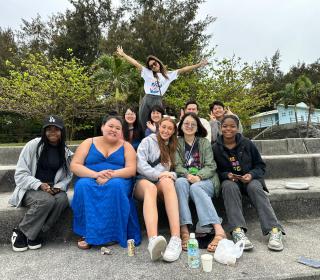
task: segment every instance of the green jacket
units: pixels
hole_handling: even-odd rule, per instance
[[[215,189],[215,196],[218,197],[220,192],[220,182],[216,171],[217,167],[216,163],[214,159],[212,150],[210,142],[205,138],[200,137],[199,140],[199,149],[201,165],[203,168],[199,171],[197,175],[203,180],[210,179],[212,182]],[[184,167],[185,161],[185,142],[183,137],[178,137],[178,145],[176,153],[176,166],[175,171],[178,177],[184,177],[188,174],[188,170]]]

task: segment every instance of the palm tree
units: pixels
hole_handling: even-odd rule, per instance
[[[319,84],[313,84],[310,79],[307,76],[303,75],[297,79],[298,88],[307,104],[309,108],[308,107],[308,112],[307,129],[306,136],[308,139],[309,135],[309,128],[311,120],[311,114],[314,108],[315,100],[319,93]]]
[[[286,84],[285,89],[280,92],[282,96],[283,97],[279,100],[285,103],[283,104],[286,106],[290,105],[288,104],[293,104],[294,106],[295,119],[296,123],[296,127],[298,131],[299,138],[301,137],[299,125],[298,125],[297,106],[296,106],[299,102],[303,101],[303,97],[299,88],[297,81],[296,80],[293,84],[291,83]]]
[[[95,64],[95,70],[92,77],[103,87],[105,88],[104,92],[110,93],[111,101],[115,102],[115,108],[119,114],[122,106],[127,99],[130,91],[130,87],[134,81],[133,77],[132,68],[128,63],[121,59],[115,56],[102,55],[100,58],[98,58]]]

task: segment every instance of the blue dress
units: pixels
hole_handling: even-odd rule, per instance
[[[73,229],[76,234],[83,236],[88,244],[95,245],[101,245],[113,241],[117,242],[123,247],[127,247],[127,239],[134,239],[137,246],[141,243],[140,227],[134,201],[132,197],[133,182],[132,178],[112,178],[103,185],[99,185],[93,178],[87,178],[79,178],[75,184],[74,191],[74,196],[72,201],[73,217]],[[105,157],[95,146],[92,142],[84,165],[90,169],[98,172],[102,170],[110,169],[115,170],[124,168],[125,164],[124,149],[124,145],[107,157]]]

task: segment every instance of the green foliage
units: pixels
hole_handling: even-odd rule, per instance
[[[7,76],[8,74],[8,69],[6,66],[6,61],[9,60],[14,59],[15,55],[17,51],[17,46],[15,40],[13,31],[11,29],[3,30],[0,26],[0,76]]]
[[[142,1],[134,0],[124,0],[121,5],[111,23],[108,30],[108,37],[103,45],[109,54],[113,53],[116,49],[116,45],[122,45],[128,54],[142,62],[144,62],[147,56],[151,54],[155,55],[161,59],[171,67],[176,68],[181,57],[187,57],[192,51],[196,62],[198,62],[203,54],[204,47],[208,44],[210,36],[204,33],[209,24],[213,22],[214,18],[207,16],[205,19],[196,21],[196,16],[199,6],[204,0],[188,0],[184,1],[172,0],[146,0]]]
[[[102,55],[95,63],[93,67],[93,73],[92,78],[100,92],[105,93],[101,97],[111,110],[117,109],[115,110],[119,113],[124,111],[127,103],[130,99],[131,103],[138,103],[139,97],[139,92],[143,93],[143,89],[141,87],[141,78],[138,72],[128,63],[119,57],[115,56]]]
[[[51,60],[42,54],[30,54],[24,59],[19,67],[9,64],[11,68],[9,78],[0,77],[0,85],[3,91],[0,101],[0,111],[13,112],[31,118],[40,119],[49,114],[56,114],[61,116],[65,120],[66,126],[69,130],[69,135],[71,139],[74,132],[81,129],[86,128],[91,125],[89,121],[92,117],[92,110],[97,104],[96,93],[92,89],[89,73],[85,67],[81,65],[77,59],[73,57],[69,60],[55,58]],[[81,118],[81,123],[76,121]]]
[[[242,63],[240,59],[233,58],[220,61],[216,61],[216,65],[203,71],[193,72],[185,76],[181,77],[172,85],[170,90],[165,99],[168,104],[175,107],[175,111],[184,106],[185,102],[189,99],[195,99],[199,105],[201,116],[207,118],[209,113],[209,105],[215,100],[219,100],[225,103],[233,112],[239,116],[243,124],[250,125],[250,117],[260,111],[264,107],[269,104],[271,100],[271,96],[265,92],[266,87],[264,84],[260,85],[252,86],[254,75],[254,68],[245,63]]]

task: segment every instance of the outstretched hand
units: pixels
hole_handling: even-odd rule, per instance
[[[122,57],[124,54],[124,52],[122,46],[118,45],[117,48],[116,52],[117,54],[118,55]]]
[[[200,62],[200,67],[203,67],[207,65],[208,63],[207,59],[205,59]]]
[[[233,115],[235,114],[231,111],[229,106],[225,109],[227,109],[225,112],[226,115]]]
[[[215,121],[216,119],[215,115],[211,112],[209,113],[211,114],[208,114],[211,121]]]

